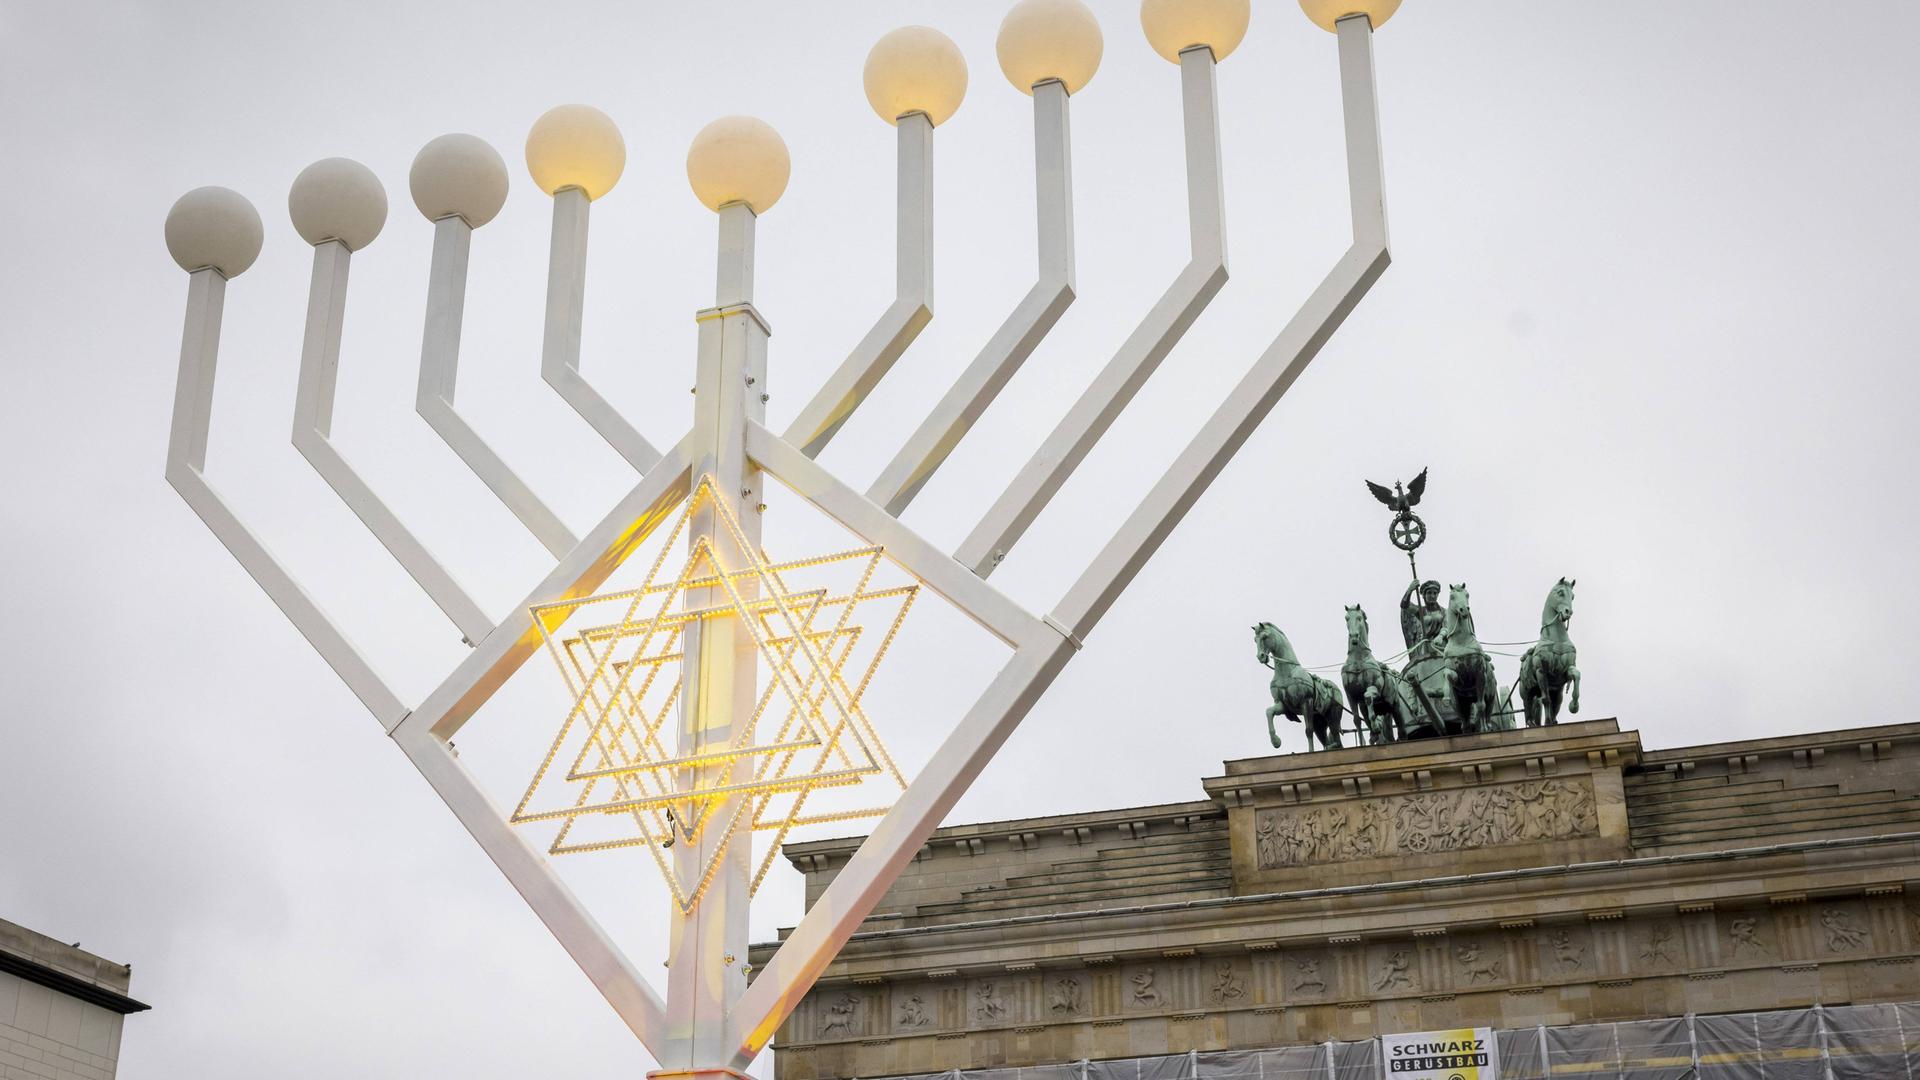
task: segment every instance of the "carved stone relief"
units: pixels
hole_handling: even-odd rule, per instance
[[[1255,827],[1256,864],[1261,869],[1313,865],[1402,854],[1419,854],[1550,840],[1598,834],[1598,821],[1593,793],[1586,781],[1550,779],[1506,785],[1426,792],[1314,807],[1273,808],[1258,812]]]
[[[927,1003],[923,995],[919,993],[909,993],[901,1000],[896,1013],[896,1025],[903,1029],[918,1029],[928,1027],[932,1022]]]
[[[1222,961],[1215,966],[1209,993],[1209,1000],[1218,1005],[1231,1003],[1246,997],[1246,987],[1244,982],[1235,971],[1232,962]]]
[[[1774,956],[1774,950],[1761,934],[1758,917],[1750,916],[1742,916],[1731,919],[1727,924],[1727,933],[1734,960],[1770,958]]]
[[[1389,992],[1415,989],[1411,970],[1412,960],[1411,950],[1404,948],[1395,948],[1387,951],[1378,958],[1372,969],[1371,985],[1375,992]]]
[[[1573,974],[1585,970],[1589,963],[1589,947],[1575,931],[1563,928],[1549,932],[1547,936],[1548,947],[1553,956],[1553,970],[1561,974]]]
[[[856,1023],[860,1014],[860,1000],[852,995],[843,993],[828,1004],[821,1018],[819,1032],[822,1037],[850,1037],[856,1033]]]
[[[1154,967],[1148,966],[1134,971],[1128,978],[1129,987],[1126,997],[1126,1002],[1129,1007],[1154,1009],[1162,1007],[1166,1002],[1166,996],[1155,984],[1156,976]]]
[[[1085,1010],[1085,996],[1080,976],[1057,976],[1049,984],[1048,997],[1050,1013],[1060,1015],[1077,1015]]]
[[[1670,967],[1679,966],[1678,952],[1679,948],[1677,927],[1670,921],[1658,921],[1648,925],[1640,942],[1639,959],[1643,964]]]
[[[975,985],[972,1006],[972,1015],[976,1021],[984,1023],[996,1022],[1006,1017],[1008,1010],[1008,1000],[1002,995],[1000,986],[992,981],[983,981]]]
[[[1323,995],[1328,993],[1330,973],[1325,970],[1325,957],[1315,954],[1294,954],[1289,958],[1284,983],[1290,996],[1306,995],[1313,996]]]
[[[1851,911],[1841,907],[1826,907],[1821,912],[1819,918],[1826,946],[1829,951],[1838,953],[1858,951],[1866,947],[1870,938],[1870,931]]]
[[[1461,974],[1468,985],[1483,983],[1498,983],[1505,978],[1504,961],[1494,955],[1480,942],[1470,941],[1456,946],[1453,951]]]

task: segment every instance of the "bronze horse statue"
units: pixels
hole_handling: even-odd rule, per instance
[[[1434,734],[1440,730],[1440,722],[1417,685],[1377,660],[1371,650],[1367,615],[1359,604],[1345,607],[1348,645],[1347,657],[1341,671],[1349,708],[1355,717],[1358,730],[1366,732],[1369,741],[1374,744],[1404,740],[1429,723]]]
[[[1557,724],[1563,693],[1568,685],[1572,687],[1568,712],[1578,714],[1580,674],[1576,665],[1577,651],[1570,638],[1568,629],[1573,612],[1574,579],[1561,578],[1549,593],[1542,612],[1539,641],[1525,652],[1520,661],[1521,671],[1514,688],[1523,703],[1527,727]]]
[[[1273,703],[1266,711],[1271,743],[1277,749],[1282,744],[1273,722],[1276,714],[1284,714],[1292,721],[1305,723],[1309,751],[1317,739],[1323,749],[1341,748],[1340,730],[1343,708],[1340,702],[1340,688],[1328,680],[1307,671],[1300,663],[1286,636],[1273,623],[1261,622],[1253,627],[1259,663],[1272,666],[1273,674],[1270,687]]]
[[[1445,679],[1460,730],[1469,733],[1493,730],[1503,725],[1501,717],[1501,699],[1492,660],[1477,641],[1466,584],[1451,585],[1444,626],[1439,637],[1440,654],[1446,662]]]

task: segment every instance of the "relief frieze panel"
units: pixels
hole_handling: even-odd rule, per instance
[[[1262,870],[1332,863],[1387,856],[1441,852],[1598,835],[1599,828],[1593,790],[1587,782],[1573,779],[1551,779],[1504,785],[1420,792],[1363,801],[1265,809],[1258,812],[1255,824],[1256,865]]]

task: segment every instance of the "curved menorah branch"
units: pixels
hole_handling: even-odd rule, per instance
[[[1340,19],[1337,30],[1353,239],[1349,248],[1066,594],[1051,617],[1083,640],[1218,474],[1278,402],[1391,262],[1388,242],[1370,21],[1363,15]]]
[[[983,577],[990,575],[1118,417],[1228,279],[1218,131],[1215,60],[1210,48],[1201,45],[1180,54],[1191,254],[1190,260],[958,549],[954,557]]]
[[[455,625],[469,644],[477,642],[494,626],[475,601],[376,494],[333,445],[330,435],[351,254],[342,242],[331,239],[316,246],[301,356],[292,435],[292,444],[377,539]]]
[[[436,220],[416,411],[551,554],[563,557],[577,542],[571,532],[453,408],[472,228],[458,215]]]
[[[896,298],[856,347],[807,403],[786,431],[784,439],[809,457],[816,457],[932,319],[933,268],[932,257],[932,148],[933,126],[925,114],[915,113],[899,118],[897,126],[898,158],[896,249]]]
[[[408,714],[407,708],[357,649],[205,479],[204,472],[226,279],[209,267],[191,273],[166,468],[168,481],[367,709],[389,730]]]
[[[579,372],[590,201],[583,190],[572,186],[555,192],[541,369],[544,380],[637,471],[644,473],[659,461],[661,455]]]
[[[901,514],[1050,330],[1075,297],[1068,92],[1060,81],[1051,80],[1034,85],[1036,171],[1039,271],[1035,284],[882,472],[867,494],[893,516]]]

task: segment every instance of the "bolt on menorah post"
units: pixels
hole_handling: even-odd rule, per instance
[[[561,106],[539,119],[527,143],[529,171],[554,202],[540,374],[641,477],[590,529],[574,534],[453,407],[472,235],[505,207],[508,175],[500,154],[472,135],[442,135],[413,163],[410,194],[434,230],[416,410],[557,561],[503,619],[486,612],[353,468],[330,434],[350,263],[384,228],[387,196],[370,170],[345,158],[319,161],[298,176],[288,203],[296,229],[315,249],[292,438],[298,450],[452,623],[472,650],[411,708],[205,478],[206,450],[225,289],[258,256],[264,229],[250,202],[222,187],[189,191],[167,216],[167,246],[190,278],[166,474],[169,481],[376,719],[668,1074],[724,1075],[745,1069],[1154,552],[1389,265],[1371,37],[1399,0],[1301,0],[1310,19],[1336,34],[1352,228],[1350,246],[1049,613],[1030,612],[986,581],[1224,285],[1227,269],[1215,67],[1242,43],[1249,0],[1144,0],[1140,20],[1154,49],[1179,66],[1191,257],[953,555],[917,534],[899,518],[1075,298],[1069,104],[1099,67],[1102,31],[1080,0],[1020,0],[1001,26],[997,57],[1012,84],[1033,97],[1038,263],[1034,284],[863,494],[815,460],[932,319],[932,167],[935,128],[958,108],[967,83],[964,58],[939,32],[916,26],[886,34],[867,59],[868,100],[897,131],[896,297],[779,435],[766,425],[769,324],[753,303],[755,229],[785,190],[790,162],[781,137],[758,119],[730,116],[703,129],[688,156],[689,181],[718,224],[715,304],[699,313],[692,427],[661,451],[588,383],[579,366],[589,212],[624,170],[625,144],[610,118],[586,106]],[[1007,661],[910,783],[888,755],[859,698],[917,591],[941,595],[1011,650]],[[559,663],[574,704],[519,808],[504,811],[451,751],[451,740],[521,666],[543,648]],[[635,846],[649,852],[674,898],[665,996],[655,990],[553,869],[552,854]],[[774,850],[793,827],[877,817],[866,840],[759,972],[746,971],[748,904],[773,855],[755,868],[751,834],[772,829]],[[764,485],[777,479],[866,544],[855,552],[775,563],[760,549]],[[890,779],[901,789],[887,806],[838,813],[806,808],[816,788]],[[883,598],[900,606],[861,675],[851,665],[854,611]],[[808,568],[849,560],[868,568],[850,592],[790,586]],[[598,593],[621,564],[660,535],[668,539],[640,588]],[[567,839],[581,819],[630,821],[634,833],[596,842]],[[871,568],[884,558],[913,583],[893,590],[870,588]],[[547,783],[583,785],[571,806],[534,806]],[[642,703],[669,661],[680,673],[659,708]],[[544,852],[518,825],[564,822]],[[587,732],[571,765],[559,755],[574,731]],[[684,541],[685,569],[666,568],[669,552]]]

